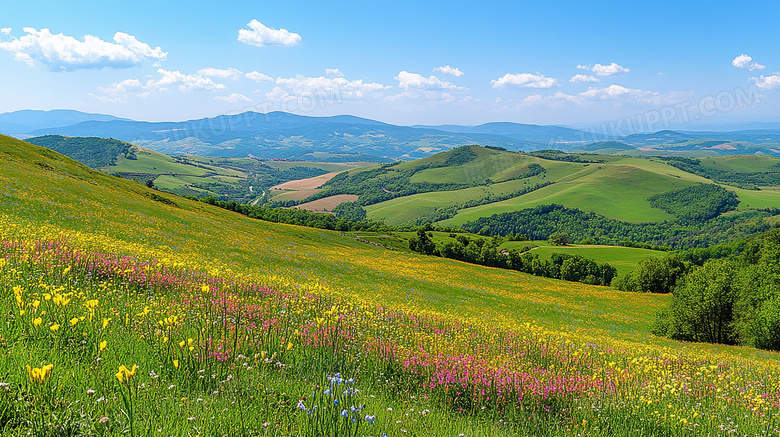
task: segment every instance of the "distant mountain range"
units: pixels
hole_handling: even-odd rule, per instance
[[[85,113],[73,110],[52,110],[48,111],[32,110],[22,110],[13,112],[0,114],[0,132],[14,135],[25,134],[37,129],[55,128],[68,126],[87,121],[115,121],[120,120],[129,121],[131,120],[115,117],[110,115]]]
[[[204,156],[246,157],[329,160],[360,160],[417,159],[470,143],[519,151],[532,151],[541,149],[580,150],[599,150],[590,143],[618,140],[624,145],[615,150],[666,151],[672,153],[703,152],[711,154],[764,153],[780,156],[780,129],[776,123],[749,124],[750,127],[763,126],[774,128],[727,131],[680,131],[666,130],[653,133],[640,133],[618,138],[610,138],[566,126],[545,126],[505,122],[488,123],[476,126],[445,125],[435,126],[399,126],[354,116],[311,117],[281,112],[263,113],[252,112],[177,122],[143,122],[106,115],[67,110],[42,111],[24,110],[0,115],[0,132],[22,138],[46,135],[57,135],[112,138],[147,147],[169,155],[194,154]],[[726,145],[719,148],[710,141],[741,142],[746,144]]]

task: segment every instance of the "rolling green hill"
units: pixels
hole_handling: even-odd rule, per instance
[[[764,230],[772,223],[780,205],[780,190],[777,186],[733,185],[717,185],[725,179],[774,182],[776,165],[780,165],[780,159],[759,156],[728,157],[699,160],[687,158],[638,158],[589,154],[568,154],[554,150],[543,150],[529,154],[476,146],[464,146],[423,159],[354,170],[339,174],[307,198],[299,197],[300,203],[346,195],[359,196],[354,204],[365,209],[368,218],[392,225],[433,223],[446,227],[461,227],[471,232],[487,232],[502,236],[509,232],[525,233],[536,238],[545,238],[560,225],[581,239],[595,238],[601,244],[622,244],[626,240],[678,248],[703,247]],[[577,212],[564,219],[567,223],[541,223],[538,217],[523,216],[550,205],[559,205]],[[598,225],[590,230],[586,224],[570,222],[589,219],[591,212]],[[522,216],[529,226],[512,222]],[[605,225],[614,232],[603,232]]]
[[[663,160],[599,155],[541,155],[576,160],[572,162],[542,158],[533,155],[469,146],[473,156],[466,162],[448,163],[451,151],[420,160],[379,167],[368,176],[357,175],[327,184],[320,196],[331,193],[360,195],[359,203],[366,209],[369,218],[395,224],[413,222],[422,216],[432,215],[440,225],[458,226],[481,217],[551,204],[558,204],[600,214],[609,218],[633,223],[658,222],[675,219],[674,215],[652,206],[649,197],[702,183],[713,183],[709,178],[673,166]],[[771,175],[780,160],[768,157],[751,156],[714,158],[703,161],[702,166],[712,166],[722,172],[751,171]],[[741,199],[740,210],[780,206],[780,197],[774,188],[755,191],[728,186]],[[531,164],[539,165],[545,171],[521,178]],[[545,184],[550,184],[513,197],[505,196],[520,189]],[[398,193],[401,182],[420,189]],[[450,211],[449,216],[436,215],[437,209]]]
[[[669,304],[669,296],[632,294],[378,248],[336,232],[263,222],[95,171],[52,151],[0,135],[0,279],[6,291],[0,299],[5,320],[2,325],[0,427],[4,435],[40,434],[78,429],[108,435],[150,434],[183,435],[196,431],[203,435],[230,434],[245,427],[262,435],[322,435],[317,421],[349,425],[350,405],[360,408],[358,420],[367,435],[560,435],[568,430],[590,436],[685,435],[681,414],[703,434],[715,435],[724,421],[736,420],[742,433],[756,435],[777,417],[776,407],[768,403],[765,418],[755,413],[754,399],[776,401],[777,354],[753,349],[678,342],[648,335],[654,312]],[[338,394],[321,391],[338,378]],[[675,389],[696,383],[697,390]],[[661,408],[676,417],[655,414]],[[360,389],[342,395],[348,386]]]
[[[194,155],[170,156],[153,150],[117,140],[93,137],[68,137],[52,135],[32,138],[29,142],[57,151],[95,169],[144,183],[148,181],[158,188],[173,193],[198,197],[209,196],[248,203],[264,200],[269,188],[283,182],[322,175],[327,173],[347,170],[367,164],[363,163],[332,163],[293,161],[262,161],[252,158],[202,157]]]

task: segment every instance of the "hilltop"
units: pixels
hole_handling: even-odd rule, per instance
[[[776,177],[780,160],[763,156],[724,157],[701,162],[694,160],[702,175],[681,169],[677,161],[585,154],[569,154],[553,151],[547,152],[519,153],[493,148],[467,146],[419,160],[380,166],[372,170],[353,170],[329,182],[317,197],[323,197],[330,193],[361,195],[358,203],[366,209],[370,217],[397,224],[433,214],[436,209],[456,207],[454,216],[440,221],[444,224],[460,224],[477,217],[555,203],[599,214],[609,218],[635,223],[671,220],[675,216],[652,206],[648,198],[654,195],[703,183],[712,184],[713,180],[726,183],[740,180],[759,182],[759,174],[765,179],[764,190],[747,189],[731,186],[727,188],[743,199],[742,209],[767,207],[779,200],[776,190],[770,187],[780,185],[780,178]]]

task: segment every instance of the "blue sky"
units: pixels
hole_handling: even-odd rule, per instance
[[[146,120],[181,120],[248,110],[284,110],[309,115],[349,114],[397,124],[477,124],[492,121],[578,125],[601,122],[671,119],[671,123],[701,124],[748,120],[773,121],[780,113],[780,62],[775,19],[780,14],[779,2],[655,2],[649,5],[626,2],[395,2],[299,1],[180,2],[56,1],[19,2],[0,0],[0,81],[3,85],[0,112],[28,109],[74,109]]]

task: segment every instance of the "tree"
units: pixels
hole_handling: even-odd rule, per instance
[[[548,241],[550,245],[557,246],[565,246],[571,243],[571,239],[569,235],[564,232],[555,232],[549,236]]]
[[[677,340],[696,341],[715,343],[733,344],[735,338],[732,330],[733,308],[737,296],[734,286],[734,276],[738,270],[734,263],[729,261],[716,260],[707,262],[703,267],[696,268],[688,274],[683,282],[674,292],[674,298],[671,308],[660,316],[660,320],[654,329],[654,333],[661,334]]]
[[[145,185],[149,188],[154,188],[154,179],[148,179],[145,181]]]
[[[639,262],[637,269],[631,272],[617,281],[616,287],[623,291],[658,293],[672,293],[679,279],[684,276],[689,267],[685,263],[678,255],[666,256],[668,257],[659,258],[655,257],[647,258]]]
[[[744,263],[736,280],[736,287],[738,291],[738,297],[734,307],[734,329],[740,344],[765,349],[780,350],[780,230],[775,230],[765,235],[759,248],[754,244],[744,253],[742,259]]]
[[[410,250],[426,255],[438,255],[435,243],[431,239],[428,231],[433,230],[429,223],[417,230],[417,237],[414,237],[409,240],[409,246]]]

